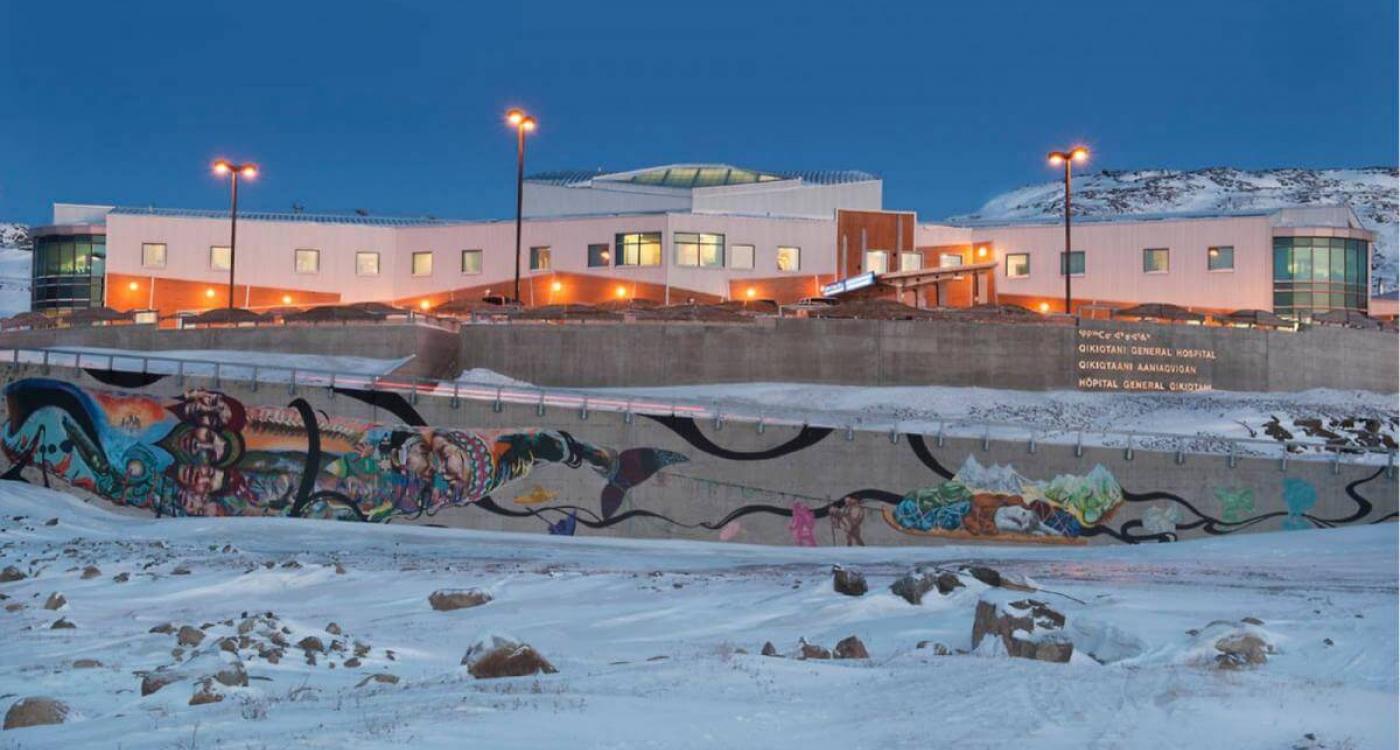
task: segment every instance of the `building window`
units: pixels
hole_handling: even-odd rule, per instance
[[[1085,253],[1082,251],[1072,251],[1069,255],[1071,275],[1076,276],[1083,276],[1085,273]],[[1065,275],[1065,253],[1060,252],[1060,275]]]
[[[1213,271],[1234,270],[1234,250],[1232,246],[1217,246],[1208,248],[1207,258],[1208,262],[1208,270]]]
[[[378,252],[368,251],[358,251],[355,256],[356,275],[361,276],[378,276],[380,273],[380,256]]]
[[[313,249],[298,249],[294,251],[294,267],[296,273],[305,274],[314,274],[319,272],[319,250]]]
[[[731,268],[738,269],[754,269],[755,250],[754,246],[750,244],[736,244],[729,247],[729,264]]]
[[[648,233],[639,233],[617,234],[615,238],[616,254],[616,263],[620,266],[661,266],[662,252],[662,236],[660,232],[650,232]]]
[[[411,275],[417,277],[431,276],[433,271],[433,253],[430,251],[414,252],[411,256]]]
[[[105,235],[39,235],[34,238],[33,253],[31,260],[31,310],[69,309],[95,307],[104,305],[105,277]],[[144,302],[146,297],[124,286],[122,299]]]
[[[960,267],[965,263],[961,253],[941,253],[939,257],[939,265],[941,268]]]
[[[724,267],[724,248],[725,238],[723,234],[692,233],[676,232],[673,236],[677,266],[719,268]]]
[[[482,273],[482,267],[483,253],[481,249],[466,249],[461,251],[460,264],[460,270],[463,275],[476,275]]]
[[[1143,249],[1143,273],[1167,273],[1169,269],[1169,249]]]
[[[922,253],[916,252],[905,252],[900,254],[899,269],[901,271],[921,270],[923,262],[923,257]]]
[[[1009,278],[1024,278],[1030,276],[1030,257],[1028,253],[1015,253],[1005,255],[1005,275]]]
[[[1280,314],[1303,318],[1332,309],[1348,309],[1366,312],[1369,304],[1367,285],[1367,266],[1369,262],[1369,243],[1364,240],[1324,237],[1276,237],[1273,244],[1274,260],[1274,311]]]
[[[226,271],[231,269],[231,248],[227,246],[210,246],[209,262],[211,270],[220,271]]]
[[[864,271],[880,274],[889,272],[888,263],[889,256],[887,252],[882,250],[871,250],[865,252],[864,265]]]
[[[167,245],[163,243],[142,243],[142,266],[146,268],[164,268],[166,264]]]
[[[590,267],[607,267],[611,265],[611,254],[609,244],[589,244],[587,250],[587,265]]]
[[[777,264],[777,270],[782,271],[796,271],[800,270],[800,263],[801,251],[799,247],[787,246],[778,246],[776,256]]]
[[[551,260],[551,248],[548,246],[536,246],[530,248],[529,255],[529,267],[531,271],[548,270],[552,269]]]

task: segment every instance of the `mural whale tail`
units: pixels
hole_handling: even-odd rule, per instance
[[[641,484],[667,466],[688,462],[688,458],[682,454],[667,450],[650,448],[634,448],[625,450],[618,454],[612,468],[608,475],[608,483],[602,491],[600,498],[600,510],[604,519],[611,518],[621,506],[627,491]]]

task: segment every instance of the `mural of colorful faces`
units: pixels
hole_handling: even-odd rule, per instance
[[[4,389],[9,417],[0,445],[13,466],[37,465],[44,473],[122,504],[170,516],[286,515],[383,521],[395,518],[430,516],[444,509],[488,500],[491,493],[528,475],[535,466],[546,463],[590,469],[600,477],[599,511],[604,517],[618,511],[627,492],[667,466],[687,461],[681,453],[645,448],[619,451],[578,440],[567,432],[555,430],[479,431],[387,426],[317,415],[300,399],[288,407],[248,407],[217,390],[191,389],[166,404],[149,396],[104,392],[96,396],[64,381],[36,378],[14,382]]]

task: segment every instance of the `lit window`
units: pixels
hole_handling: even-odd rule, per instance
[[[899,270],[904,271],[921,270],[923,262],[923,257],[922,253],[916,252],[904,252],[900,254],[899,263]]]
[[[1234,270],[1234,250],[1232,246],[1217,246],[1208,248],[1207,256],[1208,262],[1208,270],[1214,271],[1219,270]]]
[[[964,262],[963,256],[959,253],[941,253],[939,257],[939,265],[942,268],[957,267],[963,266]]]
[[[617,234],[615,238],[616,256],[616,264],[620,266],[661,266],[662,250],[662,236],[660,232],[650,232],[648,233],[639,233]]]
[[[431,276],[433,271],[433,254],[430,250],[421,252],[414,252],[411,256],[411,274],[416,277]]]
[[[800,248],[788,246],[779,246],[777,249],[777,270],[782,271],[798,271],[800,268]]]
[[[163,243],[142,243],[142,266],[148,268],[164,268],[166,264],[167,245]]]
[[[1031,271],[1030,264],[1030,257],[1028,253],[1014,253],[1005,255],[1005,275],[1009,278],[1024,278],[1029,276]]]
[[[1083,276],[1085,273],[1085,253],[1082,251],[1072,251],[1069,255],[1069,263],[1071,276]],[[1060,252],[1060,275],[1065,275],[1065,253]]]
[[[359,276],[378,276],[380,273],[380,256],[378,252],[366,251],[358,251],[355,256],[356,274]]]
[[[610,246],[607,244],[589,244],[587,250],[587,263],[589,267],[606,267],[611,265],[611,257]]]
[[[1168,249],[1144,249],[1143,254],[1143,273],[1166,273],[1169,269],[1169,253]]]
[[[676,262],[678,266],[715,268],[724,267],[724,234],[692,233],[676,232],[673,237],[676,254]]]
[[[474,275],[482,273],[482,264],[483,254],[481,249],[466,249],[461,252],[460,270],[463,275]]]
[[[865,253],[864,271],[880,274],[888,272],[888,255],[885,251],[879,250],[872,250]]]
[[[294,252],[294,267],[296,273],[307,274],[313,274],[319,272],[319,250],[313,249],[296,249]]]
[[[552,268],[551,261],[551,248],[547,246],[530,247],[530,270],[548,270]]]
[[[226,271],[230,269],[231,265],[231,249],[227,246],[211,246],[209,259],[210,269],[218,271]]]
[[[729,247],[729,264],[731,268],[740,269],[750,269],[754,268],[755,249],[753,245],[749,244],[736,244]]]

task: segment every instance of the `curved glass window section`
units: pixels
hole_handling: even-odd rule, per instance
[[[31,309],[36,311],[49,310],[66,310],[102,306],[104,299],[106,236],[101,234],[39,235],[34,240],[32,267]]]
[[[1364,240],[1329,237],[1276,237],[1273,242],[1274,311],[1278,314],[1298,318],[1309,318],[1314,314],[1330,310],[1347,309],[1366,312],[1368,304],[1367,294],[1369,251],[1368,242]]]

